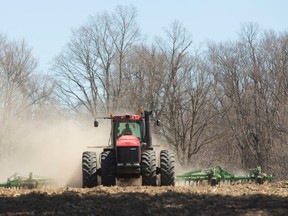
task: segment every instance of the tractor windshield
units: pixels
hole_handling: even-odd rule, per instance
[[[124,135],[132,135],[138,138],[140,142],[143,138],[143,129],[142,131],[143,126],[143,122],[141,121],[121,121],[117,122],[118,121],[114,122],[114,132],[113,137],[115,142],[119,137],[120,137]]]

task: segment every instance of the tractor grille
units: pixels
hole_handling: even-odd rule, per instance
[[[117,150],[117,163],[125,165],[127,163],[131,164],[138,163],[139,165],[140,161],[140,151],[139,147],[136,147],[132,146],[130,147],[118,147]]]

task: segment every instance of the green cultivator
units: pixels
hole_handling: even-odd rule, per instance
[[[201,170],[197,170],[185,173],[181,175],[176,176],[176,180],[181,181],[187,182],[189,183],[194,182],[199,183],[205,181],[212,186],[214,186],[218,184],[222,181],[223,182],[228,182],[232,183],[239,182],[254,182],[258,184],[262,184],[266,181],[270,181],[273,179],[272,175],[268,176],[266,173],[262,172],[261,168],[259,165],[258,167],[253,169],[249,169],[249,173],[246,175],[235,175],[226,171],[225,171],[220,167],[218,166],[207,169]]]
[[[28,177],[26,176],[21,176],[17,173],[16,173],[7,179],[7,182],[3,183],[0,183],[0,187],[9,188],[26,188],[31,189],[55,184],[55,181],[51,179],[47,179],[42,177],[33,177],[32,173],[30,173]]]

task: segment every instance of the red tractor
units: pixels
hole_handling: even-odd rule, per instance
[[[111,113],[110,117],[105,117],[105,119],[111,119],[111,134],[110,145],[104,148],[101,154],[101,168],[97,168],[96,152],[92,151],[87,151],[83,152],[82,161],[83,187],[87,187],[89,188],[97,186],[97,176],[101,176],[101,184],[105,186],[111,186],[116,185],[116,179],[129,179],[142,177],[142,185],[151,186],[157,186],[157,174],[160,174],[158,184],[162,186],[175,186],[174,165],[174,154],[167,150],[160,150],[160,157],[159,168],[156,164],[156,155],[153,149],[150,124],[150,117],[153,111],[146,111],[142,110],[140,115],[128,115],[113,116]],[[98,121],[94,120],[94,126],[98,128]],[[159,120],[157,120],[155,124],[159,126]]]

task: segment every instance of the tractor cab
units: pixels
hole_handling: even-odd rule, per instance
[[[128,115],[130,114],[114,116],[111,112],[109,117],[104,117],[104,119],[111,119],[111,137],[110,142],[111,140],[110,146],[114,149],[118,148],[117,147],[117,143],[121,140],[123,140],[122,136],[133,136],[137,138],[142,147],[153,149],[152,146],[152,141],[150,123],[150,115],[153,113],[151,112],[146,111],[142,110],[141,115]],[[96,119],[94,122],[94,127],[98,127],[99,123]],[[156,124],[158,126],[160,125],[160,121],[158,120],[157,119]],[[120,140],[118,139],[121,138]]]
[[[111,130],[112,128],[111,135],[112,145],[115,149],[115,147],[119,141],[124,139],[125,136],[133,136],[137,138],[140,144],[144,142],[145,133],[145,129],[144,124],[145,126],[144,120],[141,116],[137,115],[125,115],[123,116],[116,116],[112,117],[112,125]]]

